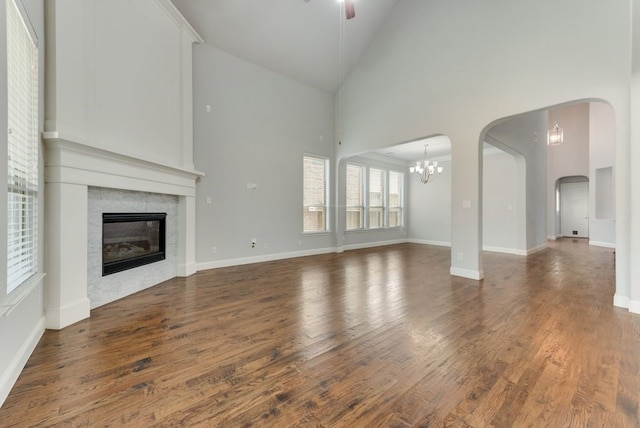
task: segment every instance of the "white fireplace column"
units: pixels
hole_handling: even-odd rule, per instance
[[[46,328],[59,329],[88,317],[90,312],[90,302],[87,296],[87,210],[87,185],[56,182],[48,182],[44,188],[47,196],[46,211],[46,269],[45,306]]]
[[[177,275],[181,277],[186,277],[191,275],[197,271],[195,252],[195,240],[196,236],[195,223],[195,197],[191,196],[181,196],[179,199],[179,217],[182,219],[191,219],[188,221],[181,221],[179,225],[179,231],[178,256]]]

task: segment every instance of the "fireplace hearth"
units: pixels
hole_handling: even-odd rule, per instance
[[[102,276],[104,276],[163,260],[166,258],[165,242],[166,238],[166,213],[103,213],[102,264]]]

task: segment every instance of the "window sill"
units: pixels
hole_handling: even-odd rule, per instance
[[[331,231],[319,231],[315,232],[303,232],[299,235],[304,236],[313,236],[330,235],[334,232]]]
[[[346,234],[350,234],[354,233],[356,234],[360,233],[375,232],[383,231],[384,232],[395,231],[399,231],[403,230],[403,226],[400,226],[396,227],[377,228],[369,229],[358,229],[346,230],[345,232]]]
[[[45,275],[44,273],[36,273],[8,295],[0,306],[0,317],[8,317],[15,308],[17,308],[24,299],[31,294],[31,293],[37,286],[41,284]]]

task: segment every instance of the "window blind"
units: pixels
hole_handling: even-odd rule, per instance
[[[384,216],[385,212],[385,181],[386,171],[373,168],[369,168],[369,228],[373,229],[382,228],[385,226]]]
[[[303,231],[308,232],[327,231],[327,189],[328,163],[326,159],[312,156],[304,156],[303,161],[303,166],[304,170],[303,177],[303,207],[304,211],[303,222]]]
[[[364,169],[362,166],[353,164],[347,164],[346,177],[346,207],[347,211],[346,216],[346,230],[355,230],[364,228]]]
[[[403,222],[402,208],[403,202],[403,186],[404,176],[402,173],[394,171],[389,171],[389,210],[388,227],[398,227],[402,226]]]
[[[13,0],[6,1],[8,108],[8,168],[7,263],[7,292],[8,294],[37,271],[37,228],[38,162],[38,50],[25,21]]]

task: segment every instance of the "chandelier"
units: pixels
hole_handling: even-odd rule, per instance
[[[554,122],[552,129],[548,130],[548,138],[547,142],[548,146],[553,146],[561,144],[563,141],[563,128],[559,127],[558,123]]]
[[[441,174],[443,171],[443,167],[438,165],[437,161],[430,162],[427,158],[427,149],[428,145],[426,143],[424,151],[424,161],[417,161],[415,166],[409,167],[410,173],[416,173],[419,177],[422,183],[426,184],[430,181],[435,173]]]

